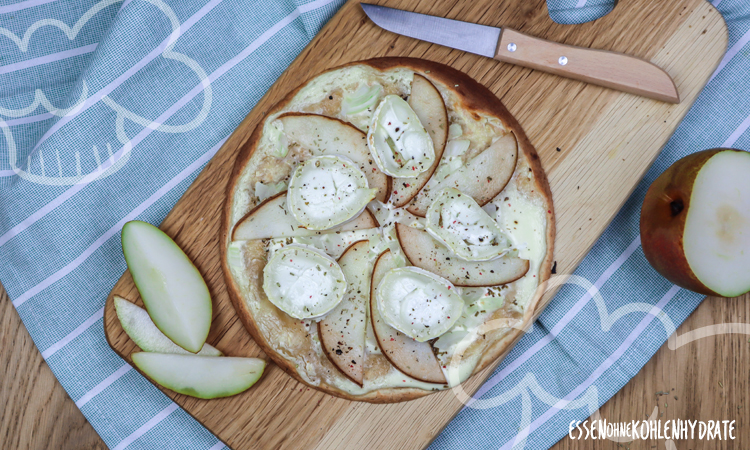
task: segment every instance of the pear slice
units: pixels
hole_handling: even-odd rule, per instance
[[[208,334],[212,317],[212,304],[209,291],[200,273],[187,256],[170,237],[153,225],[139,221],[131,221],[124,225],[122,231],[122,248],[128,268],[149,314],[157,328],[177,345],[192,353],[197,353],[202,349]]]
[[[460,259],[452,252],[430,236],[428,232],[397,223],[395,227],[399,242],[408,260],[415,266],[444,278],[457,286],[481,287],[486,286],[495,286],[509,283],[522,277],[529,271],[529,261],[518,257],[511,253],[489,261],[476,261],[470,262]]]
[[[644,198],[640,219],[641,242],[646,259],[665,279],[679,286],[706,295],[728,297],[734,297],[750,291],[750,190],[750,154],[746,151],[722,148],[697,152],[678,160],[652,183]]]
[[[133,362],[139,370],[157,383],[164,387],[181,394],[204,399],[211,399],[231,396],[243,392],[255,384],[262,375],[266,364],[264,360],[256,358],[224,357],[139,352],[131,355]]]
[[[395,329],[385,322],[379,312],[376,299],[378,285],[387,272],[399,266],[396,258],[390,250],[386,250],[376,261],[372,274],[372,281],[370,285],[370,313],[375,336],[384,356],[388,359],[390,363],[403,373],[413,378],[424,382],[446,384],[446,379],[431,346],[428,342],[418,342]]]
[[[425,217],[428,208],[441,189],[447,187],[455,188],[475,199],[480,206],[487,204],[503,190],[512,177],[515,170],[518,154],[518,143],[514,134],[510,132],[494,142],[486,149],[474,157],[464,165],[449,174],[442,180],[431,179],[411,202],[407,208],[409,212],[419,217]]]
[[[363,386],[367,314],[369,295],[369,264],[370,258],[369,254],[370,240],[363,240],[354,243],[343,253],[338,262],[348,283],[346,295],[342,301],[318,323],[318,332],[322,346],[329,360],[338,368],[340,372],[360,386]]]
[[[114,296],[114,304],[118,318],[125,332],[135,343],[141,349],[146,352],[160,353],[191,354],[175,344],[160,331],[153,323],[146,310],[123,298],[118,296]],[[207,343],[203,345],[203,347],[197,354],[203,356],[223,356],[222,352]]]
[[[415,74],[412,82],[411,91],[408,102],[429,134],[433,142],[435,157],[433,164],[424,172],[414,178],[394,178],[390,199],[390,202],[396,207],[402,207],[408,203],[415,197],[428,181],[439,164],[447,142],[448,134],[448,117],[444,101],[439,91],[429,80],[419,74]]]
[[[384,90],[381,84],[376,84],[369,86],[366,84],[362,84],[352,93],[344,96],[341,107],[341,113],[346,116],[351,116],[359,114],[372,109],[376,107],[381,96]]]
[[[370,229],[378,227],[378,223],[370,211],[366,209],[357,217],[345,223],[322,232],[306,229],[287,211],[287,196],[286,191],[268,199],[259,205],[242,218],[235,226],[232,233],[232,241],[290,237],[310,236],[319,234]]]
[[[277,121],[282,124],[284,132],[290,143],[295,143],[311,151],[313,156],[328,155],[338,155],[346,157],[354,161],[367,177],[369,187],[379,189],[375,198],[384,203],[389,195],[390,178],[378,169],[371,155],[367,142],[367,135],[350,124],[334,118],[314,114],[296,113],[286,113],[278,117]]]

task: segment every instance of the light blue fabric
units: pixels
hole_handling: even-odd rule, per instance
[[[105,297],[125,268],[118,233],[125,220],[138,219],[158,224],[240,121],[344,0],[161,1],[29,0],[16,3],[0,1],[0,278],[48,365],[110,448],[217,449],[224,445],[110,351],[103,334],[102,314]],[[647,361],[700,301],[702,297],[673,287],[650,269],[638,245],[638,209],[648,184],[672,162],[689,152],[724,145],[750,149],[750,78],[750,4],[741,0],[716,0],[730,30],[730,57],[702,94],[648,174],[577,271],[583,287],[566,285],[485,386],[482,399],[498,398],[490,409],[465,408],[432,445],[431,449],[549,447],[567,433],[570,420],[584,418],[619,390]],[[610,11],[611,1],[550,0],[550,14],[561,23],[580,23]],[[577,400],[558,412],[550,406],[566,396]],[[585,294],[589,282],[600,288],[600,303]],[[656,319],[645,312],[657,304],[665,314]],[[633,311],[621,317],[608,316],[624,306]],[[90,180],[102,170],[100,180]]]

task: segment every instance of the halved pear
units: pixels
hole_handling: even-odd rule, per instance
[[[376,261],[372,274],[372,280],[370,284],[370,313],[374,333],[384,356],[399,370],[412,378],[429,383],[446,383],[446,379],[431,346],[428,342],[418,342],[395,329],[389,325],[383,320],[377,307],[376,297],[377,293],[377,287],[386,273],[399,266],[397,259],[390,250],[386,250]]]
[[[468,286],[475,287],[500,285],[509,283],[522,277],[529,271],[529,261],[518,257],[513,252],[489,261],[469,262],[458,258],[454,253],[434,239],[428,232],[405,225],[397,223],[396,228],[397,237],[406,257],[415,266],[435,274],[448,280],[456,286]]]
[[[510,132],[494,142],[489,147],[441,180],[434,179],[430,180],[411,202],[407,208],[409,212],[419,217],[424,217],[428,208],[443,187],[453,187],[475,199],[480,206],[484,206],[500,193],[511,179],[515,169],[518,156],[518,143],[514,134]]]
[[[150,378],[162,386],[178,393],[204,399],[211,399],[231,396],[243,392],[255,384],[262,375],[266,364],[264,360],[256,358],[224,357],[139,352],[131,355],[134,365]]]
[[[200,273],[187,256],[171,238],[155,226],[142,221],[131,221],[124,225],[122,231],[122,248],[128,268],[149,314],[155,325],[170,339],[179,346],[192,353],[198,353],[205,343],[211,323],[212,315],[212,305],[209,291]]]
[[[691,154],[677,161],[654,181],[645,195],[641,212],[640,226],[642,247],[645,257],[658,272],[674,284],[705,295],[735,297],[750,291],[750,155],[747,151],[728,149],[712,149]]]
[[[424,172],[414,178],[394,178],[390,198],[390,202],[396,207],[402,207],[411,201],[426,184],[439,164],[445,148],[448,136],[448,117],[444,101],[439,91],[429,80],[419,74],[415,74],[412,82],[411,91],[408,102],[432,139],[434,146],[435,159],[432,165]]]
[[[135,343],[141,349],[146,352],[160,353],[191,354],[175,344],[160,331],[154,324],[146,310],[123,298],[118,296],[114,296],[114,304],[118,318],[125,332]],[[203,347],[197,354],[203,356],[223,356],[222,352],[207,343],[203,345]]]
[[[284,132],[290,143],[295,143],[312,152],[313,156],[328,155],[340,155],[353,160],[365,174],[370,188],[379,189],[375,198],[384,203],[389,195],[390,178],[378,169],[371,155],[368,147],[366,134],[350,124],[334,118],[314,114],[296,113],[285,113],[277,119],[282,125]]]
[[[359,385],[363,386],[367,314],[369,295],[369,265],[370,257],[369,252],[370,240],[361,240],[347,248],[338,261],[347,281],[347,291],[343,300],[318,323],[318,332],[323,349],[330,361],[347,377]]]
[[[249,240],[288,237],[310,236],[319,234],[370,229],[378,227],[378,223],[370,211],[366,209],[357,217],[341,225],[322,232],[306,229],[287,211],[287,193],[283,192],[266,200],[243,217],[235,226],[232,233],[232,240]]]

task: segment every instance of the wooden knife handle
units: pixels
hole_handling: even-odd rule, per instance
[[[620,53],[565,45],[526,35],[512,29],[503,27],[494,59],[501,61],[523,66],[609,88],[671,103],[680,103],[679,94],[671,77],[662,69],[646,60]]]

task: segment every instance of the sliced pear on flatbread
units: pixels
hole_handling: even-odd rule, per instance
[[[233,229],[232,236],[232,241],[290,237],[296,237],[309,236],[327,233],[370,229],[378,227],[378,222],[369,210],[365,209],[359,216],[343,224],[324,231],[317,231],[306,229],[286,210],[286,192],[282,192],[264,201],[242,218]]]
[[[364,379],[365,355],[365,347],[367,328],[367,313],[369,300],[370,286],[369,268],[370,264],[369,250],[370,244],[369,240],[362,240],[353,244],[343,253],[338,262],[347,281],[347,289],[344,299],[318,323],[318,331],[322,347],[328,358],[339,370],[345,376],[362,387]]]
[[[452,172],[443,180],[431,179],[411,202],[407,208],[409,212],[419,217],[424,217],[428,208],[443,187],[453,187],[475,199],[480,206],[487,204],[501,192],[512,178],[518,157],[518,143],[514,134],[510,132],[498,139],[487,148],[458,169]]]
[[[386,201],[390,188],[390,177],[379,170],[372,157],[367,142],[367,135],[352,125],[337,119],[315,114],[293,113],[287,113],[276,118],[283,125],[283,131],[290,143],[295,143],[312,152],[313,156],[328,155],[337,155],[346,157],[354,161],[365,174],[368,180],[369,187],[379,189],[375,198],[382,202]]]
[[[381,316],[376,303],[377,286],[386,273],[398,266],[396,259],[389,249],[381,254],[375,264],[372,274],[372,281],[370,285],[370,312],[373,329],[378,343],[384,356],[388,359],[390,363],[403,373],[413,378],[424,382],[446,384],[446,379],[431,346],[428,342],[418,342],[395,329],[386,323]]]
[[[471,262],[460,259],[454,253],[434,239],[425,231],[397,223],[396,230],[399,242],[408,260],[415,266],[433,273],[446,279],[457,286],[478,287],[503,285],[521,278],[529,271],[529,261],[510,254],[489,261]]]
[[[415,74],[412,82],[411,91],[408,102],[433,141],[435,160],[428,170],[413,178],[394,178],[390,198],[390,202],[396,207],[402,207],[411,201],[427,183],[439,164],[448,139],[448,117],[444,101],[439,91],[430,81],[421,75]]]

